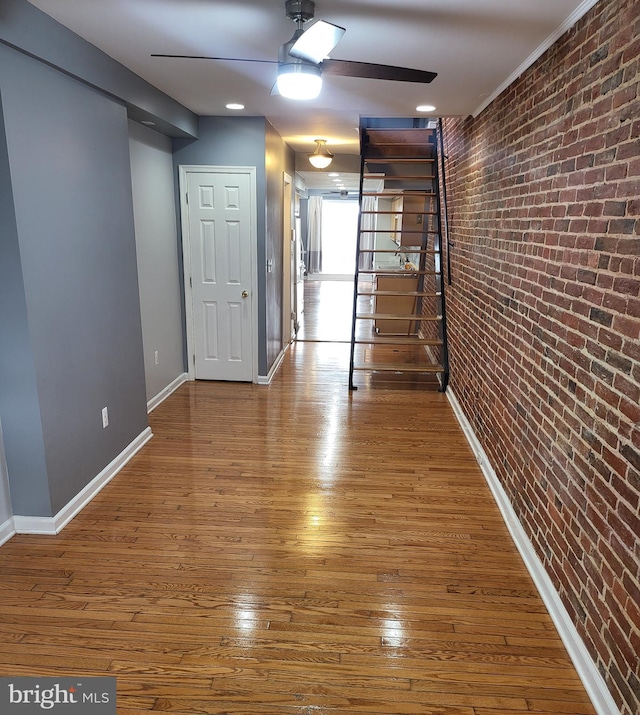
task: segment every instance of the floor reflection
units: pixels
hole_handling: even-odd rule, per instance
[[[297,338],[300,341],[350,342],[351,338],[353,305],[353,281],[325,281],[307,280],[305,284],[305,297],[304,302],[305,308]]]

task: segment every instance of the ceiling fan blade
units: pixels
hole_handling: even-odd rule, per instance
[[[319,20],[302,33],[288,52],[293,57],[318,64],[333,50],[345,33],[345,29],[336,25],[320,20]]]
[[[264,63],[271,64],[277,64],[278,61],[241,58],[240,58],[205,56],[183,55],[169,54],[151,54],[150,57],[173,58],[195,59],[216,60],[242,62]]]
[[[326,59],[321,64],[323,74],[341,76],[363,78],[391,80],[396,81],[424,83],[430,83],[438,74],[434,72],[370,63],[353,61]]]

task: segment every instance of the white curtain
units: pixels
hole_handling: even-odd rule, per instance
[[[378,202],[378,197],[370,196],[363,196],[361,205],[360,244],[360,249],[369,251],[375,248],[376,238],[376,234],[371,232],[377,228],[377,216],[373,213],[369,213],[377,210]],[[360,253],[359,270],[372,270],[374,266],[374,254],[369,252]]]
[[[322,243],[321,239],[322,233],[322,196],[310,196],[308,203],[308,261],[307,270],[309,274],[321,273],[322,269]]]

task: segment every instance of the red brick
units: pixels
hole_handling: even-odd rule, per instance
[[[623,316],[617,316],[614,320],[613,328],[623,336],[627,336],[636,340],[640,337],[640,320],[631,318],[626,318]]]
[[[455,279],[448,291],[452,387],[473,424],[490,460],[554,580],[594,660],[599,663],[625,715],[640,713],[640,692],[630,685],[631,655],[640,650],[640,612],[627,604],[638,599],[640,549],[637,540],[640,492],[640,360],[640,103],[638,96],[640,29],[636,0],[609,0],[595,5],[542,59],[475,119],[445,119],[452,242],[458,247],[451,255]],[[508,417],[495,408],[517,398],[517,407]]]
[[[614,385],[624,396],[620,401],[620,412],[633,423],[640,422],[640,405],[635,397],[637,394],[636,383],[619,377],[617,386],[614,381]]]

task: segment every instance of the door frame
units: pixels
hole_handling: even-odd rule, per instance
[[[184,292],[187,359],[187,374],[190,381],[195,380],[195,337],[191,256],[191,242],[187,196],[189,174],[195,173],[228,174],[244,174],[250,177],[250,211],[251,271],[251,302],[252,364],[252,382],[256,383],[258,379],[258,322],[257,318],[258,302],[257,249],[257,184],[256,180],[257,168],[253,166],[184,165],[179,165],[179,182]]]
[[[295,288],[294,282],[295,276],[292,270],[293,236],[293,199],[295,190],[293,179],[288,173],[283,172],[283,257],[282,262],[283,266],[282,317],[282,337],[283,349],[293,342],[295,336],[293,328],[294,321],[292,317],[294,304],[293,292]]]

